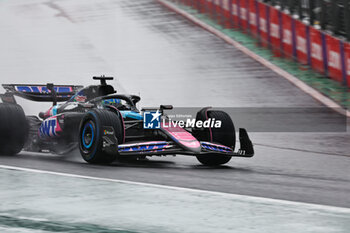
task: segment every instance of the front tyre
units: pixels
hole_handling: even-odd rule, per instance
[[[28,124],[23,110],[21,106],[16,104],[0,103],[0,155],[15,155],[19,153],[23,148],[26,141],[28,137]]]
[[[203,109],[197,113],[196,119],[204,121],[210,118],[217,120],[221,120],[222,124],[220,128],[213,128],[195,131],[194,136],[200,141],[216,142],[226,146],[231,147],[234,151],[236,139],[235,132],[235,128],[231,118],[228,114],[222,111],[216,111],[205,109]],[[225,164],[230,161],[232,157],[220,154],[210,153],[196,156],[199,162],[207,166],[217,166]]]
[[[89,163],[96,164],[105,164],[112,163],[116,159],[117,155],[117,150],[118,144],[114,145],[116,153],[112,153],[104,148],[104,141],[103,136],[105,127],[112,127],[116,138],[118,143],[123,140],[123,136],[122,124],[119,116],[112,112],[107,110],[101,110],[95,109],[90,112],[86,113],[82,120],[80,125],[79,136],[79,146],[80,152],[84,160]]]

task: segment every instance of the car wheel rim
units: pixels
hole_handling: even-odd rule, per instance
[[[92,147],[94,140],[95,137],[94,132],[94,127],[92,122],[87,122],[84,127],[82,134],[82,143],[84,148],[86,149],[90,149]]]

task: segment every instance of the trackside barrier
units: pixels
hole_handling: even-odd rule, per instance
[[[270,21],[269,26],[270,28],[269,33],[271,46],[273,51],[276,56],[281,56],[281,42],[282,44],[281,35],[281,30],[280,13],[276,8],[270,7],[269,8]]]
[[[238,0],[230,0],[231,4],[231,9],[232,15],[231,20],[232,20],[234,21],[230,24],[232,25],[236,28],[239,28],[239,13]]]
[[[328,73],[331,78],[337,81],[342,82],[343,80],[342,68],[341,49],[341,45],[340,41],[336,38],[329,35],[326,35],[327,56],[328,58]]]
[[[216,0],[207,0],[209,14],[213,19],[215,15],[215,8],[214,1]]]
[[[350,87],[350,44],[313,27],[299,20],[294,18],[289,14],[280,10],[280,9],[264,3],[258,0],[172,0],[172,1],[186,5],[196,9],[200,12],[208,15],[219,24],[226,28],[236,28],[257,38],[261,46],[270,48],[273,52],[275,56],[282,56],[286,58],[295,60],[303,65],[307,65],[314,70],[327,76]]]
[[[222,0],[221,3],[221,7],[223,11],[223,24],[225,27],[226,28],[230,28],[232,27],[231,20],[232,15],[231,12],[232,12],[231,7],[232,5],[230,0]]]
[[[266,48],[269,43],[269,20],[269,15],[268,6],[260,2],[258,2],[258,24],[259,36],[260,44]]]
[[[222,18],[224,17],[223,10],[221,4],[221,0],[214,0],[214,8],[216,20],[219,24],[223,25],[223,22]]]
[[[251,35],[255,36],[253,37],[258,37],[258,25],[257,8],[257,2],[254,0],[249,0],[249,27]]]
[[[311,65],[313,69],[323,74],[326,74],[327,67],[326,66],[326,61],[324,60],[327,55],[326,56],[326,51],[324,48],[324,44],[325,36],[322,32],[318,30],[313,27],[310,27],[310,31],[311,51]]]
[[[294,20],[289,14],[281,13],[282,14],[281,18],[283,27],[282,28],[282,51],[284,51],[285,56],[288,57],[295,57],[295,53],[294,48],[295,40],[294,29],[295,25],[294,24]]]
[[[346,71],[346,75],[347,85],[350,86],[350,43],[345,43],[344,48],[345,46],[345,55],[346,55],[345,57],[346,61],[345,59]]]
[[[248,31],[248,17],[249,13],[247,8],[248,2],[249,1],[243,0],[238,0],[239,16],[240,21],[239,22],[240,26],[243,30]]]
[[[199,3],[199,5],[198,5],[200,13],[203,13],[208,14],[209,10],[209,5],[208,0],[200,0]]]
[[[306,65],[309,64],[308,61],[309,50],[308,45],[309,44],[308,42],[309,38],[307,34],[308,34],[308,26],[306,25],[302,22],[298,20],[295,20],[295,24],[296,42],[297,60],[302,64]]]

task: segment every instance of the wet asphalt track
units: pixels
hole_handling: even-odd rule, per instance
[[[72,1],[14,0],[0,2],[0,55],[0,63],[1,83],[16,82],[29,82],[44,83],[50,81],[57,83],[89,84],[91,76],[102,73],[118,77],[117,86],[132,93],[141,94],[143,106],[156,106],[160,104],[171,104],[182,107],[201,106],[240,107],[321,107],[319,103],[285,80],[234,48],[207,32],[151,0],[130,1],[126,0],[114,1],[110,0],[94,1],[78,0]],[[25,153],[15,157],[0,157],[0,164],[93,176],[128,180],[240,194],[346,207],[350,207],[350,137],[349,133],[253,133],[251,136],[256,145],[256,156],[251,159],[234,159],[226,166],[214,169],[198,165],[196,158],[183,156],[159,158],[152,158],[148,161],[125,164],[114,164],[110,166],[97,166],[84,163],[77,152],[66,156]],[[34,112],[47,107],[30,104],[23,107],[29,112]],[[282,114],[276,118],[287,116]],[[244,125],[248,130],[250,125]]]

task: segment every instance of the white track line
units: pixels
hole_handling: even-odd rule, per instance
[[[205,23],[194,16],[190,14],[185,11],[180,9],[174,4],[165,0],[156,0],[160,3],[170,9],[183,16],[194,23],[215,35],[222,39],[226,42],[232,45],[244,53],[286,79],[292,83],[306,93],[310,95],[314,98],[328,107],[333,109],[339,113],[348,117],[350,117],[350,111],[345,109],[337,103],[328,97],[324,95],[289,73],[260,56],[256,54],[228,36],[220,31]]]
[[[84,179],[117,183],[121,184],[136,185],[147,187],[187,192],[212,195],[235,199],[241,201],[261,203],[276,205],[287,205],[291,207],[299,207],[304,208],[310,210],[316,210],[321,211],[334,212],[342,214],[350,214],[350,208],[347,208],[307,203],[291,201],[276,199],[243,195],[227,193],[222,193],[222,192],[202,190],[172,186],[162,185],[147,183],[128,181],[115,179],[94,177],[67,173],[55,172],[36,169],[4,165],[0,165],[0,169],[12,170],[42,174],[54,175],[58,176],[76,178]]]

